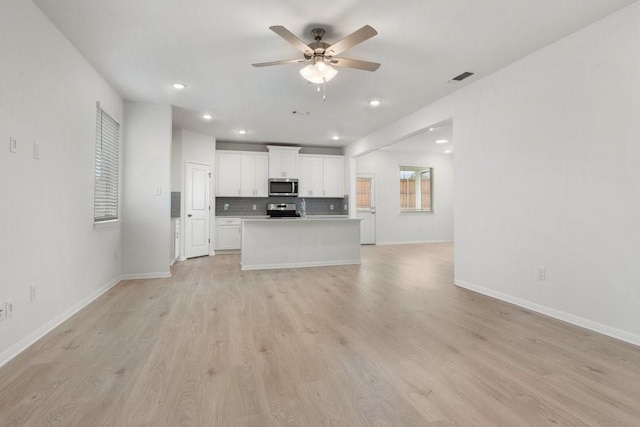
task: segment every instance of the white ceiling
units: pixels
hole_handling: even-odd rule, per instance
[[[400,2],[385,0],[301,0],[293,1],[271,0],[32,0],[126,100],[171,104],[174,108],[174,124],[215,136],[219,140],[231,141],[296,143],[301,145],[344,146],[526,55],[635,1],[631,0],[404,0]],[[366,24],[373,26],[379,34],[339,56],[382,63],[380,69],[374,73],[341,68],[336,78],[327,84],[327,101],[298,75],[299,64],[252,68],[251,63],[300,58],[300,53],[269,29],[272,25],[283,25],[306,42],[311,42],[310,30],[318,25],[326,29],[325,42],[333,43]],[[464,71],[476,72],[475,76],[457,85],[449,84],[448,80]],[[176,81],[187,83],[187,89],[177,93],[170,85]],[[374,109],[366,102],[372,98],[382,98],[382,105]],[[208,111],[216,118],[205,123],[198,115]],[[246,128],[249,132],[243,137],[236,132]],[[300,115],[290,114],[294,110],[311,113]],[[331,139],[335,133],[342,137],[338,142]]]

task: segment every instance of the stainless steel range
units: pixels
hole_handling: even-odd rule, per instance
[[[271,218],[295,218],[301,216],[297,209],[296,204],[292,203],[283,203],[281,204],[267,204],[267,215]]]

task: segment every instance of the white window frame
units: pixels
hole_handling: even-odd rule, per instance
[[[411,208],[402,206],[402,196],[401,191],[398,192],[400,200],[400,213],[434,213],[433,193],[434,187],[433,181],[434,169],[433,167],[419,166],[399,165],[399,186],[402,179],[403,172],[411,172],[415,174],[414,180],[415,204],[416,208]],[[422,180],[420,179],[421,175],[426,172],[430,173],[429,174],[430,197],[431,197],[429,209],[422,209]]]
[[[119,182],[120,154],[119,150],[120,134],[120,124],[102,109],[98,101],[97,106],[96,119],[95,157],[94,166],[94,224],[98,225],[119,221]]]

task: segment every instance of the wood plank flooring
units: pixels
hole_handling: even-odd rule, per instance
[[[363,265],[299,269],[241,272],[238,255],[222,255],[191,260],[174,265],[172,279],[125,280],[0,369],[0,425],[147,426],[532,426],[565,425],[640,426],[640,348],[453,286],[453,247],[449,244],[418,245],[363,247]]]

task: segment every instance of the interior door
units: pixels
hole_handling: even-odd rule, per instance
[[[185,199],[185,254],[187,258],[209,255],[210,251],[210,166],[201,164],[186,162],[186,168]]]
[[[358,174],[356,186],[356,216],[361,219],[361,244],[375,244],[376,240],[375,232],[376,228],[375,223],[375,180],[373,174]]]

